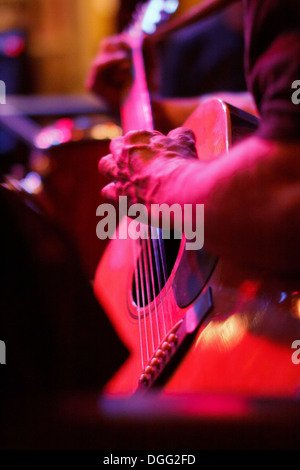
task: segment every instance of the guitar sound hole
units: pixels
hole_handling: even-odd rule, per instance
[[[138,260],[133,278],[132,287],[132,296],[136,305],[140,307],[145,307],[155,299],[158,295],[165,285],[171,273],[176,261],[181,243],[181,239],[175,239],[171,232],[170,239],[163,239],[161,230],[158,230],[159,234],[157,239],[150,239],[141,241],[142,250]]]

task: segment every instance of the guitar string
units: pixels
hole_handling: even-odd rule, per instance
[[[161,337],[159,329],[159,324],[157,314],[157,303],[155,291],[155,285],[153,269],[151,247],[151,238],[147,237],[147,242],[146,242],[143,242],[143,258],[145,278],[146,287],[148,303],[148,311],[150,323],[151,334],[153,353],[161,341]],[[154,323],[153,319],[152,310],[150,303],[151,299],[150,287],[152,287],[153,297],[153,302],[155,313]],[[154,326],[155,321],[156,323],[157,335],[158,341],[155,341]],[[147,251],[145,248],[145,243],[147,243]],[[151,233],[148,226],[148,236],[150,232]]]
[[[153,354],[157,345],[157,343],[155,347],[152,313],[150,305],[151,296],[150,289],[150,283],[152,283],[152,288],[154,301],[155,311],[157,312],[156,298],[155,293],[155,287],[152,281],[154,279],[153,270],[151,276],[150,268],[150,264],[147,260],[147,256],[149,256],[149,261],[152,258],[149,250],[148,245],[149,240],[147,238],[147,251],[145,248],[145,241],[143,238],[140,242],[141,249],[138,260],[139,268],[135,275],[141,287],[141,292],[136,288],[136,294],[140,304],[140,294],[142,294],[143,317],[144,325],[144,332],[141,326],[141,316],[142,315],[138,314],[139,320],[140,342],[141,346],[142,366],[143,370],[145,367],[144,355],[142,346],[143,342],[143,335],[146,344],[147,354],[146,361],[149,362],[149,355],[148,338],[149,334],[147,324],[146,308],[148,307],[148,317],[150,321],[150,330],[152,342],[152,354]],[[149,271],[151,280],[150,282],[149,278]],[[146,295],[147,293],[147,302],[146,299]]]
[[[136,298],[137,304],[138,318],[139,334],[140,346],[141,362],[141,366],[143,370],[144,368],[144,358],[142,330],[141,319],[140,297],[139,280],[137,259],[140,254],[137,253],[136,241],[132,239],[133,253],[134,262],[135,270],[134,269],[135,284]]]
[[[146,84],[146,76],[144,67],[142,46],[143,42],[143,35],[138,35],[136,30],[131,27],[132,55],[133,65],[133,69],[137,71],[132,89],[139,96],[139,100],[134,100],[135,105],[140,104],[142,105],[138,112],[134,113],[138,118],[142,116],[142,122],[139,122],[139,126],[149,130],[153,130],[153,125],[150,101]],[[159,253],[157,240],[150,243],[150,250],[148,249],[149,262],[151,267],[150,276],[152,284],[156,321],[160,339],[160,325],[163,324],[164,334],[166,337],[166,325],[165,308],[162,296],[162,287],[161,268],[159,258]],[[140,336],[141,352],[142,358],[143,356],[141,299],[143,304],[143,317],[145,328],[145,344],[148,357],[149,357],[148,339],[147,335],[145,309],[145,291],[143,282],[144,278],[142,271],[142,267],[141,252],[139,252],[138,258],[135,254],[135,277],[137,305],[138,311]],[[158,315],[156,301],[154,277],[152,260],[151,243],[153,244],[153,248],[159,292],[159,300],[161,305],[160,312],[164,321],[158,323]],[[124,129],[124,122],[130,122],[132,115],[128,116],[129,105],[126,106],[127,111],[124,115],[125,107],[121,113]],[[141,22],[136,24],[138,32],[141,33]],[[134,92],[128,96],[131,103],[134,98]],[[138,249],[134,241],[134,250]],[[150,303],[150,298],[148,294],[149,305]],[[140,19],[144,16],[141,13]],[[126,34],[130,34],[129,30]],[[141,108],[143,113],[140,113]]]
[[[151,253],[151,259],[153,260],[152,251],[154,255],[154,262],[155,272],[159,291],[157,295],[155,289],[155,285],[154,270],[153,273],[153,295],[155,299],[156,309],[156,324],[158,336],[159,344],[160,344],[162,336],[161,329],[161,323],[159,320],[159,312],[157,308],[157,304],[160,305],[160,315],[163,320],[163,329],[165,329],[164,325],[165,319],[164,308],[164,304],[160,297],[160,293],[162,285],[161,276],[161,272],[159,264],[159,260],[157,246],[155,245],[156,241],[155,234],[155,229],[150,226],[150,232],[151,250],[148,251]],[[153,261],[152,262],[152,268],[153,266]]]
[[[149,233],[150,237],[148,238],[147,242],[149,246],[148,250],[149,252],[149,259],[150,273],[151,277],[152,291],[154,302],[155,316],[156,328],[157,332],[158,344],[160,344],[161,340],[160,330],[159,327],[158,314],[156,298],[155,286],[155,282],[153,264],[152,249],[153,251],[152,232],[152,227],[149,227]]]
[[[165,287],[167,283],[167,271],[166,260],[164,244],[163,238],[161,235],[159,238],[159,251],[161,259],[162,269],[163,273],[164,285]],[[173,325],[174,325],[173,320],[172,308],[171,308],[169,299],[170,300],[168,295],[166,295],[166,307],[168,318],[168,325],[167,330],[168,332]],[[159,232],[162,233],[162,231]]]
[[[155,235],[152,239],[155,262],[157,275],[159,295],[161,308],[161,313],[163,328],[163,335],[165,338],[166,334],[166,321],[165,306],[162,297],[162,280],[160,262],[159,252],[158,245],[159,233],[159,229],[153,227],[153,233],[155,233]]]
[[[148,363],[149,359],[149,347],[148,340],[146,316],[145,299],[144,278],[143,262],[142,260],[143,256],[142,255],[142,245],[141,247],[140,256],[138,257],[139,269],[139,273],[141,285],[142,302],[143,308],[143,314],[144,330],[145,336],[146,356],[146,360]]]
[[[152,353],[153,355],[155,349],[154,336],[153,321],[152,317],[151,300],[150,284],[149,275],[149,269],[148,256],[149,258],[148,249],[148,245],[147,241],[144,239],[142,240],[143,252],[143,257],[144,267],[145,279],[147,298],[148,315],[150,326],[150,335],[152,346]],[[147,326],[147,321],[145,317],[145,322]]]
[[[154,280],[153,272],[153,268],[151,265],[152,258],[151,253],[151,245],[149,237],[149,233],[150,231],[148,226],[147,233],[147,238],[146,242],[147,252],[147,267],[149,287],[149,306],[151,313],[151,326],[153,341],[153,353],[157,346],[157,336],[156,332],[157,328],[156,319],[156,313],[157,309],[155,293],[155,286],[153,282]]]

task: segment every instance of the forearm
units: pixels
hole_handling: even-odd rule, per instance
[[[119,195],[128,195],[130,203],[144,203],[151,212],[151,223],[153,219],[153,209],[157,211],[154,220],[155,225],[159,224],[159,216],[161,209],[170,215],[171,206],[175,204],[181,205],[181,210],[175,214],[175,225],[187,221],[190,227],[195,227],[197,204],[204,204],[205,212],[205,248],[216,255],[261,271],[267,270],[277,274],[290,274],[299,273],[300,259],[300,251],[298,247],[300,236],[300,165],[299,161],[300,143],[282,143],[263,139],[255,135],[233,147],[228,152],[213,160],[201,161],[197,156],[192,132],[185,128],[177,128],[165,136],[157,132],[139,131],[131,132],[111,142],[111,154],[101,159],[100,171],[115,181],[101,192],[111,200],[117,201]],[[163,203],[165,208],[158,209]]]
[[[149,202],[174,204],[180,203],[184,211],[184,204],[204,204],[205,212],[205,248],[220,256],[227,257],[239,263],[279,273],[289,273],[299,270],[300,258],[298,247],[300,236],[300,214],[299,207],[300,195],[299,182],[300,178],[299,151],[299,144],[285,146],[253,137],[249,139],[215,161],[207,164],[191,160],[186,161],[185,165],[175,168],[171,178],[149,191]]]

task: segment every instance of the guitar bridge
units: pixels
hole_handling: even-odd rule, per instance
[[[170,331],[165,339],[161,343],[148,363],[140,377],[137,393],[143,392],[154,387],[160,387],[164,385],[173,373],[183,357],[188,350],[198,331],[201,324],[213,307],[211,287],[208,287],[200,296],[198,300],[186,312],[184,316]]]

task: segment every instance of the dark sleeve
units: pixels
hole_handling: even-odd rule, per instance
[[[300,105],[292,103],[292,83],[296,80],[300,80],[300,5],[299,0],[244,0],[245,10],[245,68],[248,88],[253,94],[262,118],[261,125],[258,133],[262,138],[294,141],[300,139]]]

